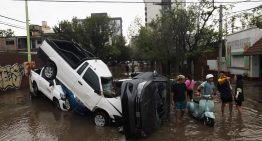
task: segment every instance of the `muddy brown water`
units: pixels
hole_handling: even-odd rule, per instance
[[[103,141],[125,141],[126,139],[124,135],[118,132],[117,128],[112,126],[106,127],[96,127],[89,116],[80,116],[72,112],[62,112],[57,110],[48,99],[41,97],[30,99],[28,90],[17,90],[3,93],[0,96],[0,140],[3,141],[50,141],[83,141],[87,140],[92,141],[96,140]],[[220,106],[220,102],[215,102],[216,108],[215,106],[216,123],[214,128],[212,128],[205,126],[200,122],[186,115],[182,123],[178,124],[175,123],[174,114],[172,111],[159,130],[147,137],[139,140],[152,141],[188,140],[238,140],[262,140],[262,83],[257,84],[249,84],[245,85],[245,94],[244,111],[241,117],[234,109],[234,113],[232,117],[228,116],[228,108],[226,111],[225,117],[221,117]]]

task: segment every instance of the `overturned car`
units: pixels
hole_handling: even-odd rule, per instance
[[[167,78],[163,76],[157,74],[153,72],[145,72],[147,73],[142,73],[135,77],[131,80],[124,81],[121,87],[121,98],[123,118],[123,129],[125,134],[127,138],[137,138],[149,135],[159,128],[163,119],[166,117],[167,111],[167,93],[168,89],[167,84]]]
[[[40,58],[44,60],[46,64],[43,71],[43,78],[51,80],[57,78],[62,84],[63,89],[69,99],[71,109],[81,113],[86,110],[80,110],[84,108],[83,107],[92,112],[94,117],[94,121],[97,126],[104,126],[111,122],[116,122],[117,120],[121,120],[122,114],[121,103],[120,96],[116,95],[113,91],[112,82],[112,75],[106,64],[101,60],[96,57],[91,53],[87,51],[82,48],[76,43],[68,41],[46,39],[42,44],[39,49],[38,54]]]

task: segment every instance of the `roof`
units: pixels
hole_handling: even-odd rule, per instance
[[[226,36],[230,36],[243,32],[254,29],[257,29],[259,27],[253,26],[239,31],[234,32]]]
[[[253,46],[248,48],[244,51],[244,55],[262,55],[262,38],[256,42]]]

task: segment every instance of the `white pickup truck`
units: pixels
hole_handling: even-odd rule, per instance
[[[104,126],[111,122],[116,122],[121,121],[122,116],[122,112],[121,101],[120,96],[115,94],[113,91],[112,79],[112,75],[109,69],[105,63],[101,60],[93,55],[89,52],[85,50],[76,43],[68,41],[46,39],[39,48],[38,53],[39,57],[46,62],[43,72],[43,77],[49,80],[56,78],[60,80],[62,84],[64,90],[69,100],[72,110],[77,111],[76,109],[81,109],[78,107],[85,107],[93,113],[94,121],[97,126]]]
[[[49,99],[54,102],[54,103],[56,107],[57,108],[63,111],[67,111],[70,109],[70,105],[68,100],[62,89],[60,81],[58,79],[50,80],[49,81],[45,79],[42,77],[43,75],[42,73],[44,68],[40,68],[42,69],[31,70],[31,76],[30,78],[32,86],[31,90],[30,90],[34,97],[40,94],[40,92],[46,96]]]

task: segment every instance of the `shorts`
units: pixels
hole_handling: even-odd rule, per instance
[[[239,100],[235,100],[236,105],[238,106],[242,106],[242,101]]]
[[[226,97],[221,97],[222,104],[223,103],[229,103],[233,101],[233,100],[232,96],[224,96]]]
[[[184,101],[180,101],[182,102],[175,102],[175,106],[176,110],[185,110],[186,108],[186,102]]]

